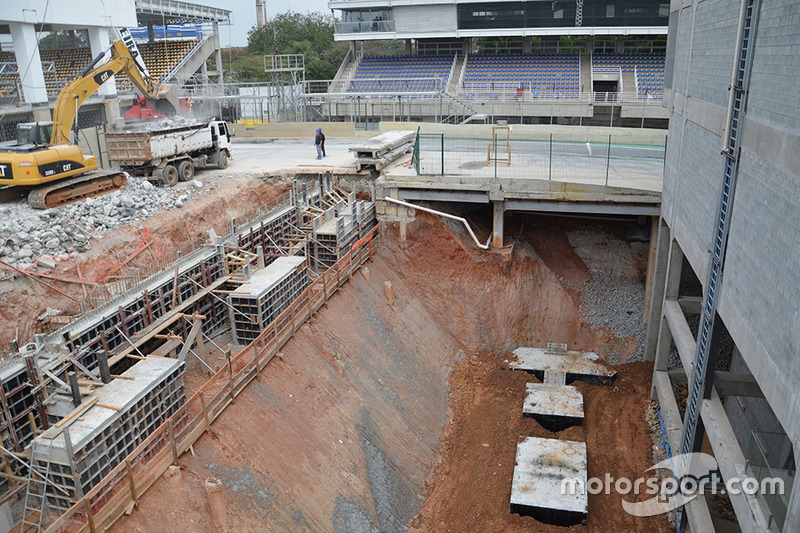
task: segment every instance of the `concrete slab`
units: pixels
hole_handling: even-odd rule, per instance
[[[586,489],[587,476],[586,443],[533,437],[524,437],[518,442],[511,494],[510,512],[527,516],[531,516],[544,523],[567,526],[577,524],[586,518],[588,511],[588,498]],[[573,482],[577,482],[577,490],[571,491],[569,485]]]
[[[533,418],[549,431],[560,431],[570,426],[582,424],[584,417],[583,396],[575,387],[567,385],[554,385],[546,383],[527,383],[526,388],[526,393],[523,405],[523,416]]]
[[[525,370],[533,373],[543,381],[545,372],[561,372],[565,374],[567,382],[577,379],[595,382],[610,383],[616,377],[616,372],[605,367],[599,360],[599,356],[592,352],[568,351],[556,351],[546,348],[519,347],[513,353],[517,359],[508,363],[511,369]]]
[[[231,293],[234,294],[240,294],[252,298],[258,298],[271,289],[282,280],[293,272],[300,265],[304,264],[306,260],[306,256],[287,256],[285,257],[280,257],[263,269],[258,270],[252,274],[249,283],[241,285]]]
[[[358,140],[351,145],[349,150],[355,153],[357,158],[369,158],[376,159],[387,153],[392,151],[405,144],[411,143],[415,137],[415,131],[390,131],[368,139]]]

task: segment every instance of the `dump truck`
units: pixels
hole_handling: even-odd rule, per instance
[[[167,186],[173,186],[179,181],[188,181],[193,178],[196,170],[213,164],[219,168],[226,169],[231,153],[231,138],[233,134],[226,122],[212,120],[207,122],[157,129],[134,130],[105,134],[109,158],[112,163],[132,175],[146,178],[152,181],[158,181]]]
[[[28,200],[31,207],[40,209],[53,208],[90,197],[94,197],[124,188],[127,182],[127,174],[117,171],[99,171],[96,157],[84,154],[77,145],[78,127],[77,115],[81,105],[105,83],[119,73],[124,73],[157,111],[174,114],[178,105],[172,86],[161,83],[150,75],[128,30],[122,27],[120,34],[122,38],[113,42],[107,50],[101,53],[73,80],[61,90],[54,106],[52,121],[17,124],[17,144],[2,147],[0,154],[0,188],[11,187],[29,191]]]

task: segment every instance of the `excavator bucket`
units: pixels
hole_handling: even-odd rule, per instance
[[[163,84],[158,87],[156,95],[151,101],[154,109],[159,112],[168,115],[177,113],[179,109],[178,99],[174,89],[174,86],[170,84]]]

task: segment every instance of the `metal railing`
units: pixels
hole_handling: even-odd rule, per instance
[[[335,34],[350,33],[386,32],[395,32],[395,21],[391,20],[386,21],[373,21],[351,22],[340,22],[335,24]]]
[[[493,178],[538,179],[630,187],[639,187],[643,182],[653,186],[662,179],[666,144],[655,145],[652,137],[625,135],[579,139],[575,135],[546,133],[523,136],[516,134],[498,137],[489,132],[473,138],[458,138],[437,134],[418,132],[413,150],[412,165],[418,175],[458,175],[465,179],[485,180]],[[506,158],[510,163],[497,162]]]

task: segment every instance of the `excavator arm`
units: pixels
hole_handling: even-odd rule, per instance
[[[159,110],[166,113],[176,112],[178,106],[171,85],[159,83],[144,72],[122,40],[115,40],[111,46],[111,58],[103,62],[105,54],[101,54],[77,77],[61,91],[56,101],[53,112],[53,127],[51,145],[70,144],[70,132],[74,125],[78,110],[84,102],[112,77],[121,72],[125,73],[141,93]]]

